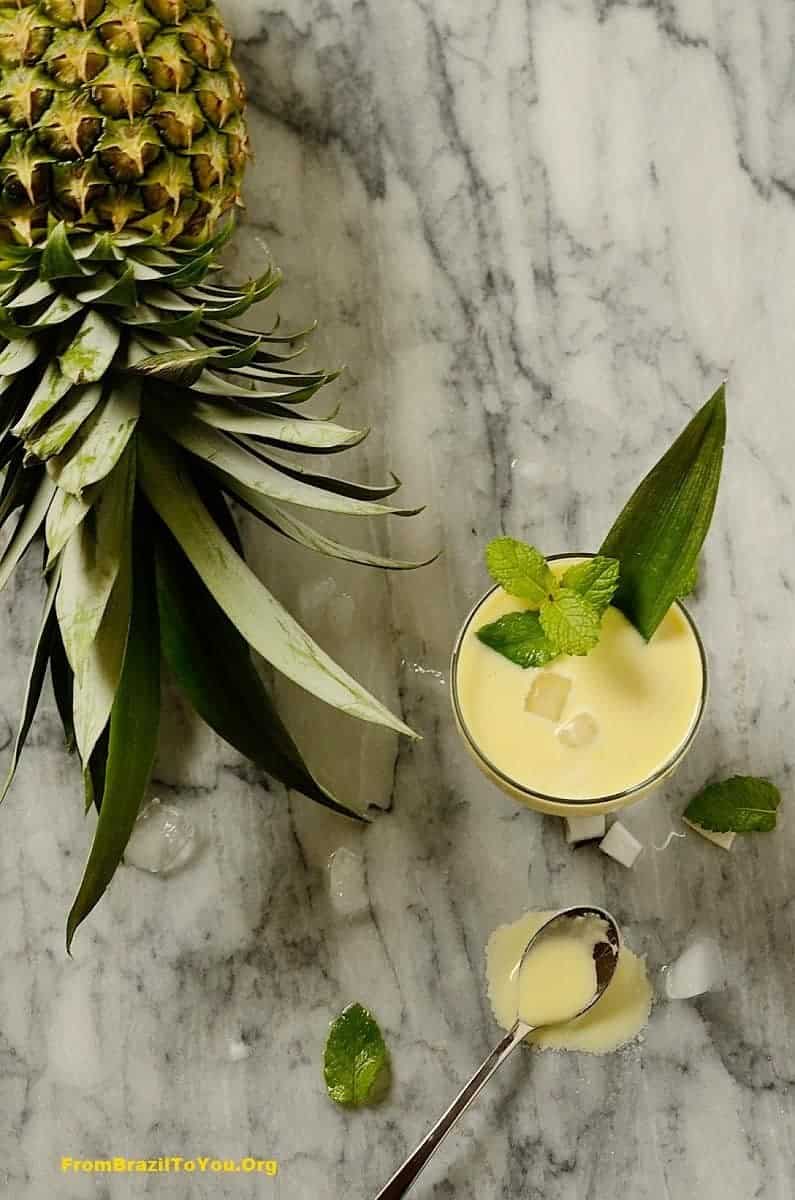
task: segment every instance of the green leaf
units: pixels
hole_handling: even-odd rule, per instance
[[[58,712],[63,728],[67,752],[72,754],[76,746],[73,716],[73,676],[56,624],[50,658],[50,670],[52,686]]]
[[[170,350],[133,360],[128,368],[136,373],[155,379],[189,388],[201,376],[204,366],[213,355],[213,351],[201,350]]]
[[[598,643],[600,632],[600,616],[588,601],[570,588],[561,588],[556,598],[542,605],[539,616],[541,626],[550,642],[562,653],[581,656],[586,654]]]
[[[31,338],[9,342],[0,353],[0,376],[14,376],[36,361],[39,356],[39,350],[37,342]]]
[[[557,590],[557,582],[543,555],[534,547],[508,537],[501,537],[491,541],[486,550],[486,565],[491,576],[508,594],[523,599],[536,610]]]
[[[414,736],[411,731],[320,649],[259,580],[229,544],[199,498],[184,463],[163,440],[156,440],[149,428],[142,428],[138,435],[139,481],[148,499],[165,522],[209,590],[251,646],[280,671],[307,690],[350,715]]]
[[[57,362],[54,360],[49,363],[22,416],[14,427],[14,433],[19,437],[23,437],[52,410],[55,406],[73,387],[72,381],[63,375]]]
[[[109,749],[109,725],[106,725],[92,751],[88,764],[83,770],[84,796],[84,811],[87,815],[93,806],[99,814],[105,787],[105,782]]]
[[[677,597],[679,599],[685,599],[694,592],[698,584],[699,578],[699,563],[696,561],[683,583]]]
[[[4,800],[11,786],[40,698],[55,633],[55,625],[53,609],[58,584],[57,575],[50,580],[40,628],[28,677],[20,723],[12,752],[11,763],[4,785],[0,794],[0,803]]]
[[[100,382],[88,385],[74,388],[48,419],[41,423],[27,438],[25,444],[28,453],[43,461],[60,454],[92,414],[100,402],[102,395],[102,386]]]
[[[479,640],[511,661],[524,668],[543,666],[559,655],[558,649],[552,645],[541,626],[538,613],[527,610],[509,613],[478,629],[476,633]]]
[[[84,767],[89,761],[94,748],[109,718],[122,671],[129,629],[132,598],[131,532],[133,489],[130,481],[125,531],[120,540],[120,558],[118,572],[97,632],[86,652],[80,659],[75,672],[73,708],[76,740]],[[135,462],[132,455],[131,472],[135,471]]]
[[[734,776],[725,780],[707,785],[689,804],[683,815],[685,819],[711,832],[735,832],[740,833],[772,831],[776,825],[776,812],[781,800],[779,789],[768,779],[746,776]]]
[[[82,277],[83,271],[71,248],[65,222],[61,221],[50,232],[40,259],[39,272],[41,280],[49,280],[63,278]]]
[[[78,498],[58,488],[48,511],[45,523],[45,537],[48,550],[48,556],[45,569],[49,570],[90,509],[92,503],[82,498]]]
[[[55,491],[55,485],[43,472],[40,481],[31,499],[22,513],[12,536],[0,557],[0,591],[4,588],[15,568],[44,522],[47,512]]]
[[[157,589],[162,652],[176,679],[199,715],[220,737],[283,784],[346,816],[359,816],[335,801],[313,778],[279,716],[253,662],[246,642],[213,598],[169,532],[161,525],[156,536]]]
[[[388,1052],[379,1026],[369,1011],[359,1004],[352,1004],[331,1024],[324,1052],[324,1078],[330,1099],[343,1106],[359,1107],[380,1098],[388,1085],[390,1068]]]
[[[330,422],[309,420],[298,418],[288,419],[260,414],[237,407],[226,407],[199,401],[193,408],[193,415],[200,421],[212,427],[229,432],[246,434],[267,440],[301,447],[308,450],[328,452],[357,445],[367,436],[368,430],[352,430]]]
[[[9,301],[6,306],[10,309],[38,304],[56,294],[56,289],[48,282],[40,279],[36,279],[18,293],[15,298]]]
[[[225,434],[187,415],[160,411],[155,416],[166,432],[186,450],[207,462],[220,472],[257,492],[276,500],[324,511],[363,516],[408,515],[408,510],[397,509],[371,501],[341,496],[287,476]]]
[[[393,570],[407,570],[426,565],[434,560],[437,556],[421,562],[394,559],[358,548],[349,547],[323,534],[274,501],[239,483],[228,476],[219,474],[224,487],[250,512],[280,533],[308,549],[336,559]]]
[[[129,551],[128,545],[134,488],[134,455],[127,452],[109,477],[93,509],[78,525],[68,542],[64,551],[61,584],[56,605],[61,636],[72,670],[77,673],[97,633],[119,573],[122,561]]]
[[[141,383],[134,379],[120,379],[112,385],[112,389],[92,422],[82,429],[79,436],[69,447],[65,456],[52,463],[52,472],[60,488],[80,497],[84,490],[106,478],[124,453],[136,427],[141,411]]]
[[[137,305],[137,289],[131,265],[127,263],[121,275],[117,276],[109,272],[101,272],[94,277],[90,285],[77,292],[77,299],[81,305],[99,304],[121,308]]]
[[[96,382],[104,378],[117,351],[120,340],[120,331],[117,325],[108,320],[96,309],[92,309],[87,314],[78,332],[72,342],[60,357],[61,372],[75,384]]]
[[[616,560],[597,555],[569,568],[562,576],[561,585],[575,591],[587,601],[601,617],[606,610],[616,591],[619,581],[620,563]]]
[[[648,641],[673,603],[687,585],[712,520],[721,472],[726,429],[725,393],[722,385],[691,421],[664,456],[639,485],[605,539],[600,552],[621,561],[621,582],[613,601]]]
[[[66,295],[58,295],[51,303],[43,313],[30,323],[19,323],[21,328],[38,330],[55,327],[64,323],[83,311],[83,307],[76,301]]]
[[[158,618],[150,531],[138,527],[137,531],[132,612],[123,669],[111,712],[108,756],[101,807],[91,851],[81,884],[67,921],[66,946],[69,951],[76,930],[103,895],[121,860],[147,789],[156,752],[160,713],[160,664]]]

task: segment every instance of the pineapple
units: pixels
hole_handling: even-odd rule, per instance
[[[43,534],[46,598],[4,796],[18,763],[48,669],[68,742],[81,760],[87,800],[99,813],[88,863],[67,922],[67,946],[108,885],[122,856],[149,780],[158,734],[161,656],[201,717],[232,745],[284,784],[339,812],[350,812],[315,780],[278,715],[251,660],[250,647],[302,687],[352,715],[410,734],[407,728],[320,649],[247,567],[229,505],[231,499],[279,533],[319,553],[383,567],[411,566],[343,545],[315,529],[302,515],[308,510],[360,515],[406,512],[383,503],[395,486],[367,487],[299,466],[294,455],[342,451],[365,435],[299,409],[334,375],[295,366],[297,333],[252,332],[232,322],[273,293],[281,278],[272,267],[239,287],[213,283],[220,249],[231,234],[249,149],[244,116],[244,91],[217,8],[205,0],[0,0],[0,524],[15,522],[0,557],[0,588],[23,556]]]

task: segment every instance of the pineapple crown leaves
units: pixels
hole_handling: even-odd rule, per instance
[[[409,734],[410,730],[324,653],[248,568],[228,507],[231,499],[277,534],[325,556],[399,570],[421,565],[349,546],[315,529],[307,517],[313,510],[361,516],[414,513],[384,503],[398,482],[373,487],[312,470],[295,456],[343,452],[367,433],[302,411],[302,405],[337,374],[295,366],[297,334],[273,326],[263,334],[228,323],[273,293],[282,277],[272,266],[241,287],[214,282],[218,254],[233,230],[230,219],[202,244],[170,243],[154,231],[77,231],[51,216],[44,239],[0,245],[0,370],[0,526],[15,521],[0,562],[1,587],[39,534],[44,534],[48,593],[6,786],[12,781],[49,667],[67,739],[79,752],[88,796],[100,811],[94,843],[68,926],[68,941],[102,895],[119,863],[146,788],[157,738],[159,660],[162,653],[199,714],[225,739],[276,778],[336,811],[355,816],[315,779],[278,716],[250,659],[250,647],[299,685],[349,714]],[[124,768],[133,745],[136,770]]]

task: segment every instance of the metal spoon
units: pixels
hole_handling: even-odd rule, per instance
[[[377,1195],[375,1200],[397,1200],[404,1196],[455,1123],[477,1096],[490,1078],[516,1048],[535,1027],[518,1019],[511,1030],[502,1038],[416,1149],[405,1161]],[[580,917],[597,916],[606,923],[605,940],[597,942],[593,952],[597,985],[594,995],[587,1005],[569,1019],[573,1020],[590,1010],[602,996],[613,976],[617,964],[620,945],[620,933],[617,923],[609,913],[597,906],[578,906],[565,909],[555,914],[536,931],[524,948],[517,971],[517,978],[529,953],[554,926],[559,933],[561,924]]]

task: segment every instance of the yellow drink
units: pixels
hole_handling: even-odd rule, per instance
[[[590,812],[607,811],[634,799],[671,770],[691,740],[702,714],[706,691],[706,670],[702,647],[691,621],[680,604],[673,606],[648,644],[617,609],[610,607],[604,615],[599,644],[586,656],[560,656],[545,667],[524,669],[484,644],[475,636],[478,629],[507,613],[525,608],[524,603],[496,587],[477,606],[464,628],[454,655],[453,678],[454,708],[464,736],[483,769],[512,794],[545,811],[569,814],[578,802]],[[558,576],[579,558],[556,559],[550,563]]]

